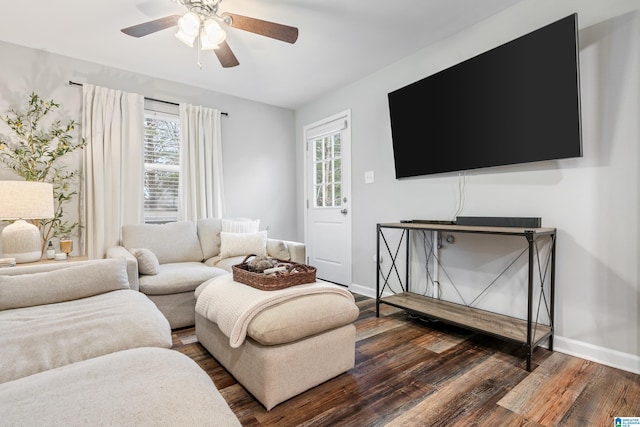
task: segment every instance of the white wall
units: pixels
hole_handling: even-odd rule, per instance
[[[579,22],[584,158],[468,171],[463,216],[538,216],[543,218],[543,225],[558,228],[556,283],[556,332],[555,349],[640,373],[640,271],[637,265],[640,258],[639,201],[639,147],[640,90],[639,86],[640,12],[627,12],[640,7],[637,1],[583,1],[525,0],[481,23],[346,87],[327,95],[296,111],[296,135],[298,150],[298,196],[302,199],[303,126],[346,109],[352,110],[352,156],[353,288],[373,296],[375,292],[376,268],[373,262],[376,223],[418,218],[431,219],[451,219],[455,211],[459,177],[455,173],[401,180],[395,180],[387,93],[575,12]],[[375,184],[364,184],[364,171],[375,171]],[[299,212],[299,234],[303,227],[303,212]]]
[[[0,55],[2,62],[0,69],[0,114],[5,115],[10,108],[24,108],[29,94],[34,91],[44,98],[53,99],[61,105],[64,116],[80,122],[82,91],[81,87],[67,85],[69,80],[133,92],[152,98],[175,102],[183,102],[215,108],[228,113],[228,117],[222,117],[223,156],[226,203],[226,216],[261,218],[261,228],[269,228],[269,236],[293,240],[298,240],[295,210],[295,182],[294,115],[293,111],[201,89],[128,72],[41,51],[0,42]],[[82,162],[79,151],[73,160],[73,168],[79,168]],[[0,168],[0,179],[11,179],[13,174]],[[0,122],[0,135],[9,135],[9,131],[5,124]],[[77,212],[77,203],[69,207],[68,212]]]

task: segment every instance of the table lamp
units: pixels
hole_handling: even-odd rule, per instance
[[[5,227],[2,232],[3,257],[10,258],[15,258],[16,263],[34,262],[40,260],[42,255],[42,239],[39,228],[31,223],[25,221],[25,219],[48,219],[54,217],[53,189],[52,184],[39,182],[25,181],[0,181],[0,220],[16,220],[11,224]]]

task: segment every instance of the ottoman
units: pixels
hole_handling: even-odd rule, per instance
[[[197,297],[195,327],[198,340],[221,365],[228,370],[243,387],[249,392],[268,410],[282,402],[353,368],[355,363],[355,341],[356,329],[353,323],[359,315],[359,310],[352,295],[346,291],[342,293],[326,293],[300,294],[260,309],[247,325],[245,338],[238,347],[233,342],[200,306],[202,289],[197,289]],[[213,280],[223,290],[226,286],[249,287],[232,281],[231,277],[220,277],[204,283],[202,287],[207,287]],[[250,288],[252,292],[265,292],[271,296],[288,290],[260,291]],[[328,286],[338,285],[322,284]]]

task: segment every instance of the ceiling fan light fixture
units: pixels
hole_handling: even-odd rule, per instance
[[[209,38],[203,37],[201,35],[201,44],[200,49],[203,50],[209,50],[218,49],[220,45],[212,43],[207,39]]]
[[[212,41],[211,40],[208,36],[207,37],[203,31],[200,36],[200,49],[203,50],[210,50],[217,49],[219,48],[219,44]]]
[[[211,19],[207,19],[203,25],[203,29],[200,35],[201,39],[201,49],[203,50],[216,49],[220,43],[224,41],[226,37],[226,33],[215,20]]]
[[[193,47],[194,42],[197,35],[193,36],[185,34],[182,30],[179,30],[175,35],[176,39],[177,38],[185,44],[190,47]]]
[[[178,20],[178,25],[179,31],[186,35],[196,37],[200,28],[200,18],[197,14],[192,12],[187,12],[183,17]]]
[[[173,27],[178,27],[178,32],[174,35],[185,44],[193,48],[197,38],[198,64],[201,68],[200,57],[202,49],[216,49],[215,54],[222,66],[228,68],[238,66],[239,62],[226,41],[226,32],[219,26],[222,24],[269,38],[293,44],[298,39],[298,28],[237,14],[227,13],[218,14],[218,8],[222,0],[171,0],[188,9],[184,15],[174,14],[121,29],[122,33],[137,38],[146,36]]]
[[[178,21],[178,31],[175,35],[178,39],[188,46],[193,47],[194,42],[200,28],[200,19],[198,15],[192,12],[188,12],[182,17]]]

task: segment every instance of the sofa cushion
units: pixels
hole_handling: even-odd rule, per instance
[[[235,220],[233,219],[221,219],[221,231],[225,232],[240,233],[255,233],[259,231],[260,219],[254,220],[244,218]]]
[[[248,218],[235,218],[231,219],[209,218],[197,219],[197,232],[203,254],[205,261],[219,255],[221,246],[220,235],[220,231],[231,232],[258,232],[259,220],[252,220]]]
[[[275,345],[288,343],[352,323],[357,319],[359,312],[357,305],[340,295],[336,294],[314,294],[293,299],[268,308],[262,311],[252,319],[247,328],[247,335],[262,345]]]
[[[122,228],[122,245],[129,250],[133,248],[145,248],[151,250],[157,258],[160,264],[183,262],[201,262],[204,258],[198,237],[197,230],[194,222],[188,221],[181,221],[163,224],[147,224],[125,225]]]
[[[291,258],[288,246],[285,241],[271,239],[267,239],[267,243],[266,246],[268,255],[277,259],[286,261],[290,261]]]
[[[235,265],[241,264],[246,258],[245,254],[240,256],[225,258],[224,259],[219,256],[214,257],[207,260],[205,262],[206,265],[214,266],[218,268],[223,269],[231,273],[233,272],[232,267]]]
[[[266,247],[268,256],[285,261],[291,261],[291,251],[288,243],[285,241],[267,238]],[[219,255],[212,257],[205,260],[205,264],[211,266],[215,266],[226,270],[232,273],[232,266],[239,264],[245,259],[246,255],[241,255],[227,258],[223,258]],[[304,254],[299,258],[304,259]]]
[[[209,259],[218,255],[220,251],[220,242],[221,222],[221,218],[206,218],[197,220],[197,232],[204,258],[205,259]]]
[[[0,385],[0,411],[4,425],[111,426],[123,425],[140,426],[241,426],[238,420],[207,374],[190,358],[176,351],[156,348],[140,348],[118,352],[45,372],[5,384]]]
[[[134,248],[129,251],[137,258],[137,260],[139,273],[145,275],[154,275],[158,274],[159,270],[159,262],[156,256],[149,249],[143,248]]]
[[[163,347],[168,348],[172,345],[171,332],[168,322],[152,301],[141,293],[131,290],[119,290],[77,300],[17,309],[0,311],[0,347],[2,355],[0,359],[0,383],[12,380],[79,361],[126,349],[138,347]]]
[[[11,276],[0,275],[0,310],[4,310],[70,301],[92,296],[116,290],[128,289],[129,285],[126,268],[126,261],[121,258],[111,258],[82,264],[53,271]]]
[[[193,291],[201,284],[207,280],[222,274],[227,274],[227,271],[221,269],[216,267],[211,267],[199,262],[183,262],[177,263],[160,264],[158,275],[149,275],[141,276],[139,280],[140,287],[140,291],[148,295],[165,295]]]
[[[262,231],[255,233],[231,233],[222,231],[220,234],[221,242],[220,253],[219,255],[221,259],[238,256],[251,254],[258,255],[267,255],[266,251],[267,231]]]

